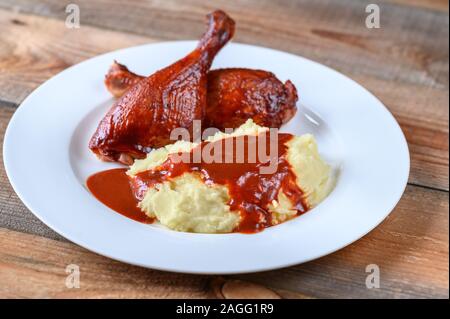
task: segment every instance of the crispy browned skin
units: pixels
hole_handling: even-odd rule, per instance
[[[112,107],[100,123],[89,144],[90,149],[102,159],[109,161],[118,161],[129,165],[134,158],[143,158],[150,148],[163,146],[170,142],[170,132],[175,128],[192,128],[193,120],[203,120],[206,107],[207,73],[217,52],[230,40],[234,33],[235,22],[222,11],[216,11],[208,15],[209,26],[196,49],[184,58],[146,78],[139,81],[126,92]]]
[[[276,78],[274,74],[266,71],[236,68],[212,70],[208,72],[206,115],[204,122],[204,127],[215,127],[222,130],[226,128],[237,128],[251,117],[259,125],[278,128],[292,118],[296,112],[297,92],[295,87],[289,80],[284,84]],[[105,83],[109,91],[116,97],[120,97],[132,86],[144,78],[128,70],[126,66],[114,62],[106,76]]]
[[[208,85],[206,115],[205,120],[210,127],[215,127],[221,130],[228,128],[237,128],[250,118],[258,125],[275,128],[279,127],[290,120],[296,113],[297,92],[295,87],[289,80],[284,84],[276,78],[273,73],[260,70],[255,70],[239,68],[213,70],[208,73]]]
[[[114,97],[118,98],[125,94],[125,92],[145,77],[136,74],[130,71],[126,66],[114,61],[108,72],[105,77],[105,85],[109,91]]]

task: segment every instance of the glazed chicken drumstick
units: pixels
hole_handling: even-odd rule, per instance
[[[209,23],[208,29],[200,41],[196,49],[184,58],[144,79],[140,80],[118,99],[100,123],[89,144],[90,149],[102,160],[113,161],[118,161],[125,164],[131,164],[134,158],[143,158],[151,148],[163,146],[170,142],[170,133],[172,129],[181,127],[191,129],[193,120],[202,120],[206,109],[207,95],[207,73],[216,54],[233,37],[235,22],[222,11],[215,11],[207,16]]]
[[[295,87],[289,80],[284,84],[276,78],[273,73],[265,71],[240,68],[230,68],[209,71],[207,79],[207,95],[206,112],[203,127],[213,127],[223,130],[227,128],[237,128],[250,118],[258,125],[278,128],[292,118],[296,112],[297,92]],[[115,61],[109,70],[105,78],[105,85],[113,96],[120,97],[129,89],[145,77],[133,73],[125,66]]]

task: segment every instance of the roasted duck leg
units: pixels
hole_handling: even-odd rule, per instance
[[[274,128],[279,128],[293,117],[296,113],[297,91],[294,85],[289,80],[284,84],[272,73],[267,71],[238,68],[232,68],[228,69],[220,69],[208,72],[208,81],[207,102],[205,122],[209,127],[213,127],[223,130],[226,128],[237,128],[247,120],[251,118],[258,125]]]
[[[257,125],[271,127],[279,127],[290,120],[296,113],[297,92],[295,87],[289,80],[284,84],[276,78],[274,74],[266,71],[236,68],[209,70],[207,81],[207,94],[206,115],[203,127],[213,127],[223,130],[227,128],[237,128],[251,117]],[[108,90],[116,97],[120,97],[135,84],[145,78],[132,72],[125,66],[115,61],[109,70],[105,78],[105,84]]]
[[[207,31],[203,36],[196,49],[184,58],[169,66],[135,83],[112,107],[100,123],[89,144],[90,149],[102,160],[117,161],[127,164],[131,164],[134,158],[143,158],[150,149],[168,144],[171,130],[178,127],[192,129],[193,120],[202,120],[205,114],[207,97],[207,73],[216,54],[233,37],[235,22],[222,11],[216,11],[208,15],[209,26]]]

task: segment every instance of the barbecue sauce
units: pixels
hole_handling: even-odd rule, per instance
[[[91,193],[101,202],[115,211],[127,217],[140,222],[147,223],[152,223],[154,220],[147,216],[142,210],[137,207],[138,201],[134,195],[130,186],[129,178],[126,174],[127,169],[123,168],[119,168],[99,172],[92,175],[87,179],[86,184]]]
[[[87,186],[96,198],[107,206],[123,215],[140,222],[151,223],[153,220],[145,215],[137,206],[138,202],[143,199],[147,190],[155,185],[187,173],[194,173],[208,185],[223,185],[227,186],[230,199],[228,203],[232,211],[240,212],[241,221],[235,232],[250,233],[258,232],[272,225],[272,216],[268,208],[278,196],[281,189],[290,200],[299,215],[309,210],[302,192],[296,182],[296,177],[287,159],[287,143],[293,136],[289,134],[278,133],[274,139],[267,131],[256,136],[245,136],[230,137],[214,142],[202,142],[188,153],[178,153],[170,154],[167,160],[161,165],[154,169],[141,172],[131,178],[125,174],[126,169],[113,169],[97,173],[88,178]],[[209,154],[215,155],[219,154],[215,161],[205,161],[202,156],[200,161],[195,161],[195,152],[203,152],[208,147]],[[269,166],[270,160],[276,165],[276,169],[270,173],[261,174],[260,168]],[[276,143],[278,151],[274,154],[270,154],[270,143]],[[258,156],[260,147],[265,147],[265,157]],[[180,161],[181,156],[185,156],[184,161]]]
[[[246,135],[226,138],[215,142],[203,142],[188,153],[190,161],[180,162],[179,157],[184,153],[170,154],[165,162],[157,168],[139,173],[133,178],[132,187],[137,198],[141,200],[148,188],[186,173],[195,173],[208,185],[218,184],[227,186],[230,199],[228,203],[231,210],[239,212],[241,216],[241,221],[236,231],[247,233],[257,232],[272,225],[272,216],[268,208],[278,196],[281,188],[292,203],[298,214],[304,213],[308,207],[304,201],[303,193],[296,182],[296,177],[287,159],[287,142],[294,136],[280,133],[271,138],[269,131],[256,136],[250,136]],[[203,151],[207,147],[211,154],[211,143],[221,143],[214,151],[220,152],[221,162],[206,162],[203,157],[200,163],[195,163],[195,152]],[[278,148],[276,153],[271,155],[273,161],[276,165],[274,172],[267,174],[262,174],[259,168],[268,166],[270,161],[270,143],[276,143]],[[265,147],[265,157],[254,155],[259,153],[260,147]]]

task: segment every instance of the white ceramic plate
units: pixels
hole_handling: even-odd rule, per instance
[[[333,252],[359,239],[375,227],[390,213],[401,197],[407,182],[409,171],[409,154],[407,144],[399,126],[383,104],[361,86],[341,74],[322,65],[300,57],[266,48],[230,43],[217,56],[213,67],[243,67],[270,70],[282,80],[291,79],[298,89],[301,103],[296,116],[282,129],[293,134],[312,133],[316,136],[321,153],[334,167],[338,175],[335,188],[326,200],[308,213],[282,224],[251,235],[237,233],[218,235],[182,233],[169,230],[161,226],[141,224],[114,212],[95,199],[85,187],[85,181],[89,174],[115,166],[97,160],[88,149],[88,141],[99,121],[113,102],[103,83],[104,75],[114,58],[125,64],[132,70],[142,74],[150,74],[182,57],[196,46],[194,40],[153,44],[124,49],[99,56],[65,70],[42,85],[27,98],[15,113],[9,124],[4,140],[4,162],[9,179],[20,198],[35,215],[50,227],[73,242],[100,254],[135,265],[176,272],[229,274],[268,270],[305,262]]]

